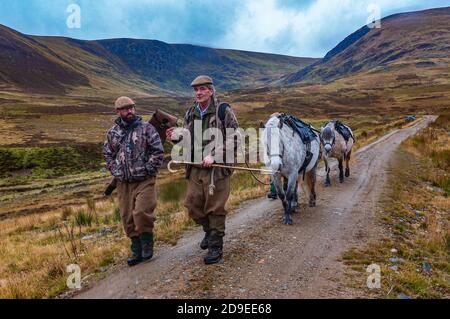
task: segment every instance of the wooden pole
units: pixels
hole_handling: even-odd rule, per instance
[[[274,171],[270,170],[262,169],[250,168],[235,166],[230,166],[218,164],[214,164],[210,167],[227,168],[236,170],[251,171],[257,172],[265,174],[271,174],[275,173]],[[171,167],[172,164],[177,164],[198,165],[203,165],[200,163],[189,162],[181,161],[175,161],[173,160],[168,163],[168,170],[172,173],[178,172],[176,171],[178,170],[173,170]]]

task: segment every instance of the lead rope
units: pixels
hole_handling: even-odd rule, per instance
[[[210,184],[208,188],[209,192],[209,195],[213,196],[214,195],[215,187],[214,180],[215,166],[212,170],[211,175]],[[254,171],[249,171],[251,175],[255,180],[261,184],[267,186],[271,184],[267,183],[260,180],[253,172]],[[251,169],[247,160],[244,148],[240,145],[242,147],[239,147],[241,151],[244,158],[245,163],[247,167],[247,168]],[[220,107],[220,103],[219,105],[216,109],[216,127],[218,130],[218,120],[222,120],[219,118],[218,111]]]
[[[244,158],[244,161],[248,169],[250,166],[247,160],[247,157],[244,148],[241,142],[240,149]],[[267,185],[266,186],[270,185],[270,182],[268,183],[262,181],[252,172],[254,171],[249,171],[252,177],[258,182],[263,185]],[[245,140],[244,142],[244,147],[245,145]]]
[[[253,172],[254,171],[249,171],[253,178],[258,182],[263,185],[267,185],[266,186],[270,185],[270,183],[267,183],[260,180]],[[251,168],[250,167],[247,161],[245,152],[242,148],[241,146],[241,150],[244,156],[244,160],[247,167],[247,168]]]

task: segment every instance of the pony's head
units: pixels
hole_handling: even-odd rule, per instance
[[[266,166],[271,168],[274,171],[278,171],[281,169],[283,162],[282,164],[283,145],[281,137],[281,130],[283,126],[283,123],[274,113],[264,126],[263,137],[263,144],[265,148],[265,155],[264,159]]]
[[[334,126],[332,122],[331,122],[321,128],[320,138],[325,150],[326,154],[330,153],[335,142],[335,135]]]

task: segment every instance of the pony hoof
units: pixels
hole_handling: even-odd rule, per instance
[[[343,178],[339,178],[339,182],[342,183],[344,182],[344,178],[342,177]]]
[[[345,177],[349,177],[350,176],[350,172],[351,171],[347,170],[345,172]]]
[[[286,225],[292,225],[292,219],[290,218],[284,218],[283,220],[283,224]]]
[[[330,187],[331,186],[331,182],[325,182],[324,186],[326,187]]]
[[[316,207],[316,205],[315,201],[313,202],[309,202],[309,207]]]

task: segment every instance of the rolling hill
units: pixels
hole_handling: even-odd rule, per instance
[[[87,41],[61,37],[50,37],[25,35],[0,24],[0,90],[18,90],[33,93],[59,94],[96,91],[107,92],[128,91],[159,95],[171,92],[185,93],[189,88],[190,81],[199,74],[210,74],[216,79],[217,87],[221,89],[246,88],[253,88],[269,83],[275,79],[311,64],[318,59],[292,57],[279,55],[211,48],[181,44],[169,44],[154,40],[118,39]]]
[[[395,71],[407,71],[409,75],[427,68],[438,68],[448,65],[450,61],[450,7],[391,15],[381,20],[381,28],[371,29],[365,26],[348,36],[334,48],[321,60],[305,68],[284,77],[281,83],[288,84],[303,82],[329,82],[344,77],[366,72],[379,73]]]

